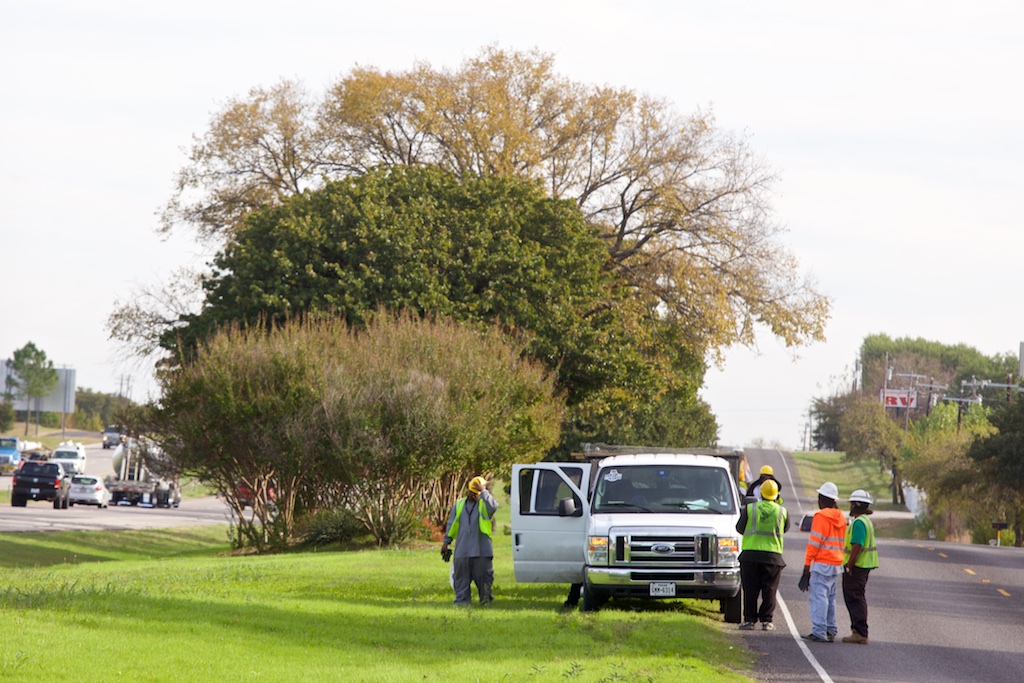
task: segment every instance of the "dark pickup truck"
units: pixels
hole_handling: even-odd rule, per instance
[[[11,491],[11,505],[18,507],[25,507],[28,500],[37,500],[52,501],[54,509],[68,509],[70,486],[70,477],[59,463],[49,462],[27,461],[14,473]]]

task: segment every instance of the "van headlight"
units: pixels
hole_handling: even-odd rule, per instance
[[[587,556],[587,563],[590,565],[608,565],[608,541],[607,537],[595,536],[588,537]]]
[[[734,566],[738,564],[738,556],[740,552],[740,544],[737,538],[728,537],[724,538],[720,537],[718,540],[718,555],[719,563],[725,565],[730,565]]]

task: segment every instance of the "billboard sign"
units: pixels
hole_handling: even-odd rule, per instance
[[[904,408],[917,408],[917,394],[916,390],[904,389],[883,389],[880,393],[880,399],[885,407]]]

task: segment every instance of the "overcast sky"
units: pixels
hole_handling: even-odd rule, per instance
[[[404,71],[420,60],[452,68],[487,45],[554,53],[558,72],[577,81],[627,87],[667,99],[684,113],[711,109],[720,128],[742,135],[780,176],[774,204],[777,220],[788,229],[782,241],[835,303],[825,342],[790,353],[766,335],[757,351],[733,349],[722,368],[710,370],[703,395],[719,418],[722,444],[801,446],[809,401],[850,380],[862,338],[877,333],[974,346],[984,354],[1017,353],[1024,331],[1020,316],[1024,134],[1024,5],[1017,1],[832,3],[674,0],[662,2],[436,2],[195,1],[148,3],[105,0],[6,0],[0,13],[2,175],[0,179],[0,359],[32,340],[59,366],[74,367],[80,387],[116,393],[129,375],[138,401],[155,389],[147,370],[119,362],[105,325],[116,301],[168,278],[179,265],[202,266],[208,257],[187,230],[163,241],[154,230],[190,143],[227,99],[284,78],[299,79],[316,94],[357,64]]]

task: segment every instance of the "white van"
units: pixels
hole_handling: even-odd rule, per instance
[[[72,441],[67,441],[60,444],[54,451],[49,460],[61,464],[67,474],[71,475],[76,474],[84,474],[86,466],[87,459],[85,447],[80,443],[76,443]]]
[[[513,466],[511,512],[515,579],[520,582],[582,583],[582,610],[597,611],[609,598],[693,598],[718,600],[726,622],[739,624],[742,614],[739,565],[741,537],[735,528],[740,513],[740,496],[728,462],[721,457],[680,453],[641,453],[611,456],[591,462],[539,463]]]

